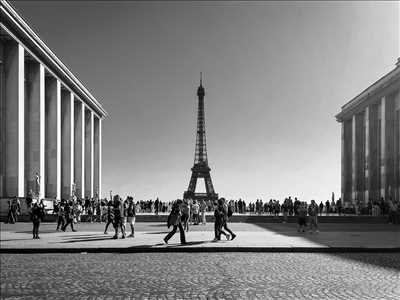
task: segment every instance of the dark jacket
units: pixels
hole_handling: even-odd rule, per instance
[[[170,215],[168,217],[167,223],[168,229],[172,224],[172,226],[179,225],[179,224],[181,221],[181,210],[179,204],[177,204],[175,203],[172,208]]]
[[[36,205],[32,208],[31,215],[31,221],[34,223],[40,223],[38,222],[42,221],[44,215],[43,210],[42,208]]]

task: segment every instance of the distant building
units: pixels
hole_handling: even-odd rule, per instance
[[[31,190],[41,198],[70,198],[73,189],[78,197],[101,195],[101,150],[102,120],[107,114],[99,102],[59,59],[30,27],[8,2],[0,0],[0,198],[25,197]]]
[[[393,200],[400,201],[400,91],[400,57],[395,68],[342,107],[341,111],[335,118],[342,124],[341,169],[341,184],[342,198],[345,203],[356,203],[367,204],[369,200],[374,201],[383,197],[387,200],[390,196]]]

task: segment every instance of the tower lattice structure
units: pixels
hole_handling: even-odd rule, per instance
[[[194,160],[194,164],[191,170],[192,172],[190,180],[188,189],[184,193],[184,198],[190,198],[198,200],[203,199],[207,199],[214,200],[218,199],[218,194],[216,194],[213,186],[210,174],[210,168],[208,164],[207,149],[206,144],[205,121],[205,117],[204,100],[205,90],[202,84],[202,78],[200,73],[200,85],[197,90],[198,102],[197,124],[196,139],[195,153]],[[204,178],[206,193],[195,193],[198,178]]]

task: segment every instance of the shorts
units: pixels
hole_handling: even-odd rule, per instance
[[[127,222],[127,217],[122,217],[122,224],[125,226]]]
[[[127,222],[133,226],[135,223],[135,216],[131,217],[127,217]]]

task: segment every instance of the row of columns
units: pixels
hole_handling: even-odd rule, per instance
[[[46,70],[45,66],[30,56],[21,44],[13,40],[1,39],[0,44],[1,103],[0,136],[1,145],[0,154],[0,197],[25,197],[30,190],[39,192],[39,198],[70,198],[75,187],[77,197],[93,197],[101,194],[101,118],[56,77]]]
[[[366,106],[364,110],[354,115],[349,119],[342,121],[342,198],[346,202],[367,204],[369,200],[374,201],[382,197],[386,199],[390,197],[394,200],[400,200],[400,123],[399,119],[400,109],[400,97],[399,90],[387,96],[381,97],[376,103]]]

